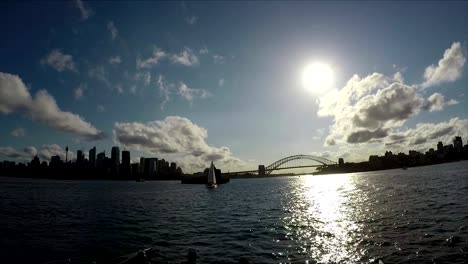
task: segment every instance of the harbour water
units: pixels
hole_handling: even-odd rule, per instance
[[[103,261],[152,246],[158,254],[157,262],[180,263],[190,248],[197,250],[200,263],[237,263],[241,257],[247,257],[254,263],[375,263],[380,259],[385,263],[468,263],[468,161],[440,165],[414,168],[350,174],[251,179],[236,179],[213,190],[208,189],[203,185],[183,185],[177,182],[66,181],[0,178],[0,255],[1,263],[43,263],[66,258]]]

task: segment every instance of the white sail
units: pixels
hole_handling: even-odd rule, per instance
[[[213,162],[212,160],[208,175],[208,184],[216,184],[216,182],[215,171]]]

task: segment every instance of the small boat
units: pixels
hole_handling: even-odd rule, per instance
[[[211,165],[208,174],[207,188],[214,189],[212,188],[217,188],[216,179],[215,171],[213,162],[212,160]]]

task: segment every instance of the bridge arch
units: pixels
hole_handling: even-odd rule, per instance
[[[322,157],[319,157],[311,155],[304,155],[300,154],[302,155],[295,155],[283,158],[279,160],[274,162],[266,167],[265,168],[265,174],[271,174],[271,172],[277,169],[282,165],[290,162],[296,160],[312,160],[322,164],[322,165],[327,166],[336,165],[337,163],[335,162]]]

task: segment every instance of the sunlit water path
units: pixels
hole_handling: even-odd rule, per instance
[[[350,174],[237,180],[210,191],[201,185],[182,185],[176,182],[61,181],[0,178],[0,256],[2,260],[14,260],[18,263],[39,263],[72,257],[102,260],[133,252],[146,247],[154,247],[160,255],[158,261],[171,261],[176,264],[182,261],[189,248],[197,249],[200,262],[237,263],[240,257],[246,256],[254,263],[371,263],[381,259],[386,263],[433,263],[466,263],[468,258],[468,161],[409,169]]]

